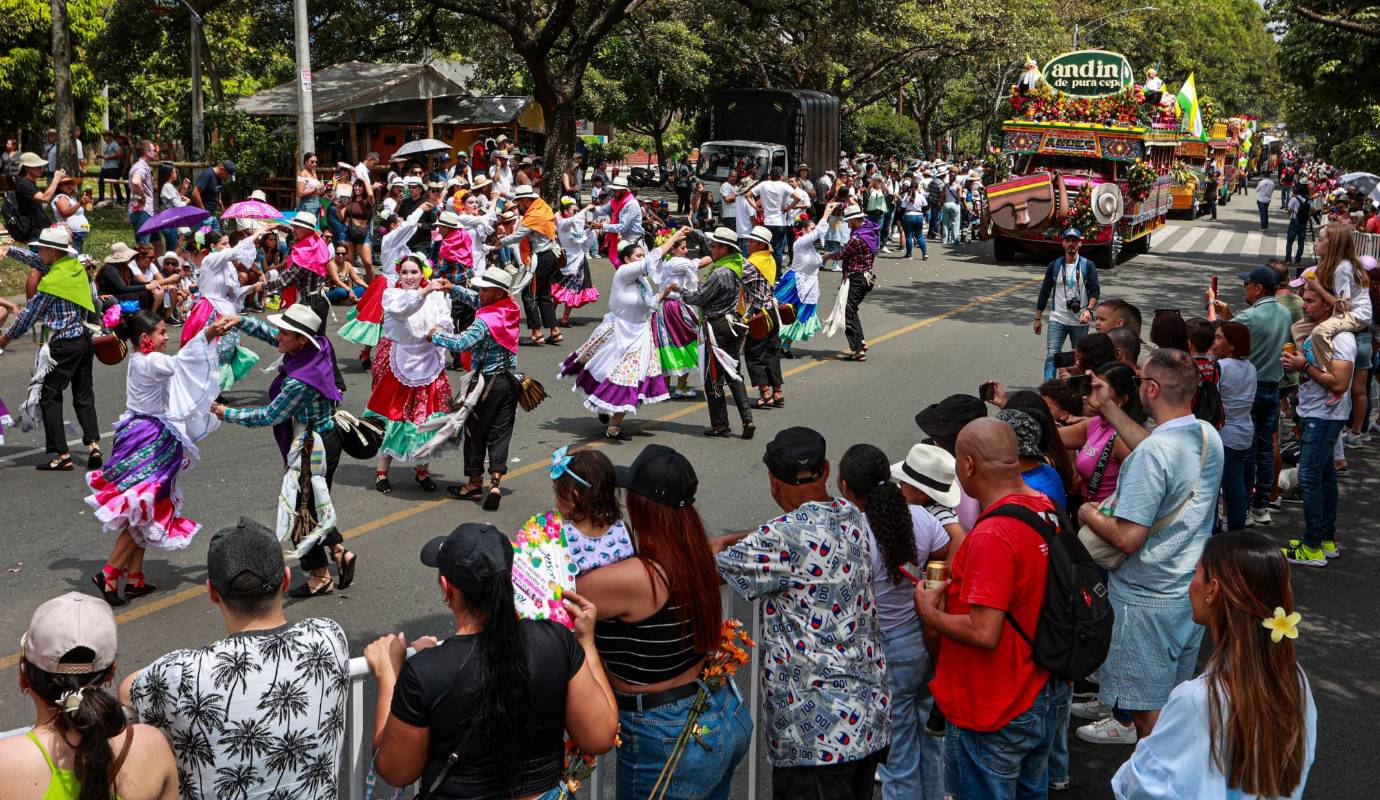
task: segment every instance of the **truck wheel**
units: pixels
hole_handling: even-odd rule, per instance
[[[1199,200],[1195,199],[1192,204],[1189,214],[1189,220],[1195,220],[1201,216],[1201,204]]]
[[[1109,244],[1090,249],[1089,257],[1099,271],[1108,271],[1113,269],[1119,261],[1122,253],[1122,241],[1120,231],[1114,231],[1112,240]]]
[[[1005,262],[1014,260],[1016,256],[1016,246],[1012,240],[1000,235],[993,237],[993,254],[995,262]]]

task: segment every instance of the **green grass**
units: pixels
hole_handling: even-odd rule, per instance
[[[123,208],[115,207],[95,210],[88,213],[91,229],[82,251],[99,261],[109,254],[111,244],[120,240],[132,246],[134,242],[133,231],[128,222]],[[18,261],[7,259],[0,261],[0,297],[12,297],[22,295],[27,271]]]

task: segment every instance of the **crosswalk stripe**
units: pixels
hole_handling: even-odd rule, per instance
[[[1262,255],[1263,235],[1259,231],[1248,234],[1244,245],[1240,254],[1244,256],[1258,257]]]
[[[1187,252],[1203,234],[1206,229],[1202,227],[1194,227],[1188,231],[1168,248],[1168,252],[1179,253]]]
[[[1285,257],[1286,253],[1287,238],[1284,236],[1277,237],[1276,257],[1283,258]]]
[[[1160,243],[1164,243],[1168,241],[1181,230],[1182,226],[1173,224],[1166,224],[1153,233],[1154,240]]]
[[[1209,254],[1224,254],[1228,244],[1235,235],[1234,231],[1228,230],[1224,230],[1218,232],[1209,245],[1205,248],[1205,252]]]

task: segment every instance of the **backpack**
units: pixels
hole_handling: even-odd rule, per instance
[[[3,216],[3,223],[6,229],[17,243],[26,244],[29,240],[28,221],[22,218],[19,212],[13,191],[0,192],[0,216]]]
[[[996,507],[979,518],[1008,517],[1019,520],[1039,533],[1046,543],[1048,551],[1045,597],[1033,639],[1008,611],[1005,618],[1031,648],[1033,661],[1059,679],[1078,680],[1093,674],[1106,658],[1111,645],[1114,614],[1103,575],[1061,510],[1039,514],[1021,505],[1009,503]]]
[[[1221,374],[1220,366],[1214,360],[1198,366],[1200,378],[1198,387],[1195,393],[1192,408],[1195,417],[1212,425],[1219,430],[1223,427],[1225,420],[1225,412],[1219,385]],[[1211,367],[1212,377],[1204,376],[1202,366]]]

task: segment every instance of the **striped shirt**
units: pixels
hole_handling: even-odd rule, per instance
[[[595,629],[595,643],[607,672],[624,683],[632,685],[648,685],[668,680],[681,674],[700,661],[703,655],[695,650],[693,627],[680,620],[680,608],[669,602],[658,611],[642,621],[629,623],[613,618],[597,621]]]

